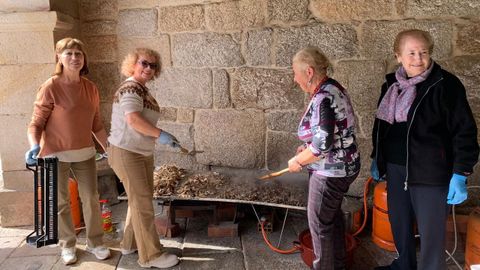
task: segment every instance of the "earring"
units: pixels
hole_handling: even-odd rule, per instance
[[[307,87],[310,87],[312,83],[312,79],[311,79],[307,82],[306,86],[307,84]]]

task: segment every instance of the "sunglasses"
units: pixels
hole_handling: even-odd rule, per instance
[[[142,65],[143,69],[144,68],[150,67],[150,69],[155,70],[158,68],[158,64],[154,63],[149,63],[148,61],[144,60],[140,61],[137,62]]]

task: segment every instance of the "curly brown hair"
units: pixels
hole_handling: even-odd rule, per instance
[[[134,66],[138,60],[140,56],[147,56],[155,58],[157,64],[157,68],[155,70],[154,77],[156,78],[160,75],[161,67],[161,58],[159,53],[154,50],[147,48],[136,48],[131,52],[127,54],[122,63],[121,70],[121,72],[124,76],[129,77],[133,75],[134,71]]]

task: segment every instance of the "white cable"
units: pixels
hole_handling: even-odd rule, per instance
[[[457,247],[457,241],[458,243],[457,236],[457,232],[458,234],[456,223],[455,205],[452,205],[452,217],[454,232],[454,247],[451,253],[446,250],[445,249],[446,254],[450,257],[447,257],[446,262],[447,262],[451,259],[459,268],[461,270],[463,269],[459,264],[454,258],[453,256],[456,251]]]
[[[446,260],[447,263],[450,259],[457,265],[457,267],[461,270],[463,269],[460,265],[454,258],[453,256],[456,251],[457,247],[457,231],[455,213],[455,205],[453,205],[452,208],[452,216],[454,231],[454,247],[451,253],[446,250],[445,251],[448,256],[449,256]],[[476,188],[480,188],[480,186],[470,186],[466,188],[469,189]]]
[[[463,270],[462,266],[454,259],[452,255],[454,254],[450,254],[446,249],[445,251],[449,257],[449,259],[450,257],[457,266],[460,270]]]

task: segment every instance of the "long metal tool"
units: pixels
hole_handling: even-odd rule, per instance
[[[179,144],[178,143],[178,147],[179,147],[182,154],[190,155],[192,156],[197,154],[198,153],[202,153],[205,151],[198,151],[194,150],[190,151],[187,149],[183,147]]]
[[[55,156],[54,158],[37,158],[37,164],[32,166],[27,165],[26,167],[33,172],[34,176],[34,231],[26,237],[26,242],[30,245],[37,247],[37,248],[58,243],[58,220],[57,215],[58,211],[57,200],[57,192],[58,172],[57,166],[58,160]]]
[[[283,169],[279,171],[262,176],[257,179],[264,180],[265,180],[282,175],[287,172],[289,172],[289,168],[284,168],[286,169]]]
[[[188,149],[185,148],[180,145],[179,146],[179,147],[182,153],[184,154],[188,154],[189,153]]]

